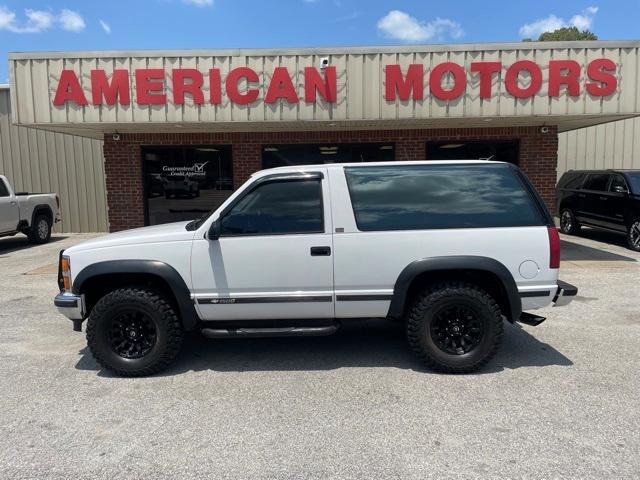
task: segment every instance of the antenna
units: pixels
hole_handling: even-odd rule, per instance
[[[491,155],[488,157],[481,157],[477,160],[486,161],[492,161],[494,159],[495,155]]]

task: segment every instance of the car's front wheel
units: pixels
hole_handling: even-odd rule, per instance
[[[431,369],[449,373],[468,373],[479,369],[494,356],[501,342],[503,334],[503,321],[500,308],[496,302],[488,293],[476,286],[465,282],[449,282],[427,288],[415,300],[406,317],[407,338],[413,350]]]
[[[574,235],[580,233],[581,227],[576,219],[574,214],[571,209],[566,208],[561,211],[560,218],[560,229],[562,233],[567,234]]]
[[[152,290],[132,287],[115,290],[102,297],[93,308],[88,321],[86,335],[89,348],[97,362],[103,367],[121,376],[144,376],[156,373],[167,367],[179,352],[182,343],[183,333],[180,321],[173,308],[160,294]]]
[[[635,218],[629,225],[627,231],[627,242],[629,248],[635,251],[640,251],[640,218]]]

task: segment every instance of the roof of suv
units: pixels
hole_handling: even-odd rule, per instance
[[[280,172],[297,171],[318,168],[331,168],[354,167],[387,166],[414,165],[428,164],[429,165],[435,165],[475,164],[507,164],[507,162],[492,161],[486,160],[418,160],[416,161],[399,161],[377,162],[359,162],[343,163],[321,164],[301,165],[277,167],[266,169],[270,172]],[[263,172],[266,170],[261,170]]]
[[[635,173],[640,172],[640,169],[595,169],[591,170],[569,170],[565,173],[585,174],[592,173]]]

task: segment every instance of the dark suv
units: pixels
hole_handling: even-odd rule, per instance
[[[640,251],[640,170],[595,170],[593,171],[568,171],[561,178],[556,187],[558,211],[560,215],[560,228],[563,233],[570,234],[578,233],[582,225],[613,231],[626,234],[629,248],[636,251]]]

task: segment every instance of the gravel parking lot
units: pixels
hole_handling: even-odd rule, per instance
[[[190,336],[174,368],[153,378],[118,379],[99,369],[85,347],[84,334],[73,333],[70,322],[56,312],[51,301],[56,292],[55,269],[58,251],[89,237],[84,235],[58,236],[48,245],[31,247],[21,238],[0,239],[0,478],[213,478],[217,479],[308,478],[422,479],[427,478],[638,478],[640,474],[640,291],[640,255],[623,248],[624,238],[588,231],[585,238],[564,237],[561,278],[579,287],[579,296],[570,306],[542,311],[549,320],[537,327],[507,326],[503,347],[489,367],[477,375],[449,376],[427,372],[406,347],[402,330],[385,322],[363,322],[350,325],[333,337],[212,341]]]

